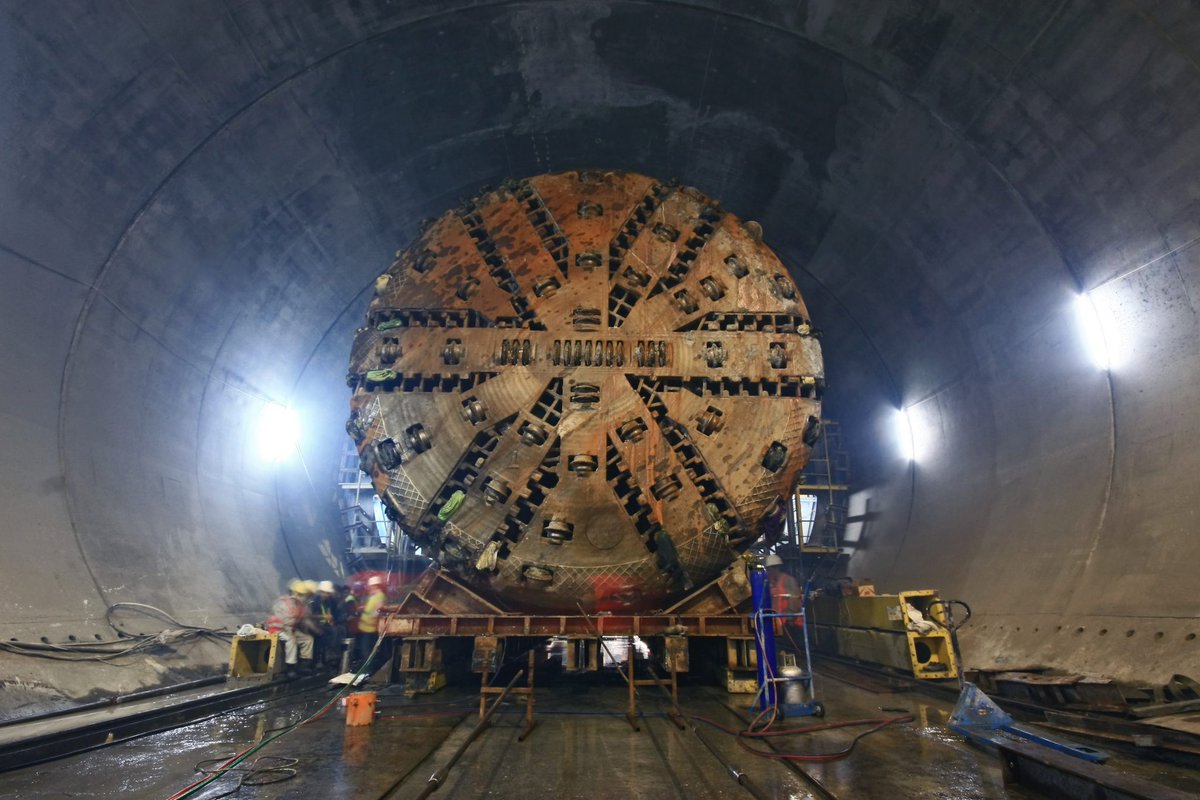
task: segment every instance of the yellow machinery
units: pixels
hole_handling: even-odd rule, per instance
[[[409,693],[434,693],[446,685],[447,680],[443,667],[443,653],[436,636],[414,636],[405,638],[400,643],[397,670],[405,675],[405,683]],[[390,681],[390,669],[385,666],[382,677]],[[480,637],[491,640],[492,651],[495,652],[495,637]],[[476,654],[473,658],[484,659],[484,655]]]
[[[810,620],[816,651],[903,670],[920,679],[949,679],[958,677],[958,667],[943,605],[935,590],[915,590],[892,595],[850,596],[817,596],[810,600]]]
[[[723,682],[728,693],[755,693],[758,688],[757,666],[758,660],[753,636],[735,637],[731,636],[726,639],[726,667],[722,674]]]
[[[231,645],[228,678],[240,680],[271,680],[278,672],[281,664],[279,642],[279,635],[263,633],[246,636],[234,636]]]

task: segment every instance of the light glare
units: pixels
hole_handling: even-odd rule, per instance
[[[1101,316],[1094,299],[1090,293],[1085,292],[1076,297],[1076,314],[1085,346],[1091,359],[1097,368],[1108,371],[1113,365],[1113,352],[1108,333],[1102,323]]]
[[[259,424],[258,441],[260,454],[264,460],[275,463],[285,460],[295,452],[299,437],[299,419],[297,413],[292,409],[279,403],[271,402],[264,407]]]
[[[913,427],[909,409],[903,408],[895,410],[894,425],[898,449],[902,458],[910,462],[915,462],[917,454]]]

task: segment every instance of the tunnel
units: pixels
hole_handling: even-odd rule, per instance
[[[378,276],[428,219],[505,180],[577,169],[626,170],[693,186],[762,228],[821,330],[827,379],[823,415],[840,423],[853,463],[848,575],[870,579],[881,592],[928,587],[970,602],[975,614],[961,634],[965,662],[985,669],[1036,665],[1131,680],[1162,681],[1199,664],[1197,475],[1200,471],[1200,16],[1194,3],[1099,0],[983,2],[912,0],[489,2],[159,3],[157,1],[5,3],[0,14],[0,331],[1,641],[55,643],[109,639],[114,610],[151,605],[184,625],[229,629],[262,616],[289,577],[341,575],[342,534],[335,489],[349,406],[346,361]],[[84,704],[103,695],[185,683],[223,668],[229,646],[200,637],[123,662],[49,660],[1,650],[4,718]],[[263,416],[284,405],[299,418],[299,447],[277,462],[263,456]]]

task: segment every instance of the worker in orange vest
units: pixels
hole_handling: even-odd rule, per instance
[[[802,600],[800,588],[795,578],[783,568],[783,562],[780,556],[773,553],[768,555],[765,561],[770,587],[773,611],[782,614],[798,614],[802,612]],[[792,629],[798,629],[802,623],[802,618],[798,616],[787,618],[775,618],[775,631],[777,635],[782,635],[789,625]]]
[[[298,661],[302,660],[306,669],[311,669],[314,645],[313,628],[308,618],[308,600],[312,592],[308,582],[294,578],[289,584],[289,593],[278,598],[273,605],[267,620],[267,632],[277,634],[284,643],[285,662],[289,675],[298,665]]]

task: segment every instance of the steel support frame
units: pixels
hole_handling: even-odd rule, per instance
[[[1196,797],[1191,793],[1160,785],[1104,765],[1087,762],[1048,748],[1019,741],[1014,740],[996,743],[1001,759],[1005,785],[1017,785],[1044,793],[1049,796],[1085,800],[1185,800]]]
[[[636,666],[637,654],[634,637],[630,636],[627,642],[628,647],[625,672],[621,676],[626,680],[628,689],[628,708],[625,716],[628,723],[635,732],[641,731],[638,722],[637,687],[654,686],[662,687],[668,692],[671,702],[671,708],[667,716],[681,731],[687,728],[678,705],[678,672],[675,658],[668,658],[669,670],[669,678],[657,677],[637,679],[636,674]],[[648,660],[648,666],[653,674],[653,668]]]
[[[535,673],[536,651],[532,647],[528,653],[526,672],[526,685],[522,687],[512,686],[507,687],[497,686],[492,686],[488,684],[490,669],[488,665],[484,666],[481,678],[479,705],[479,716],[482,721],[487,713],[487,696],[492,695],[511,694],[525,696],[525,702],[524,726],[518,737],[518,742],[523,742],[533,731],[537,724],[533,714],[535,683]]]

